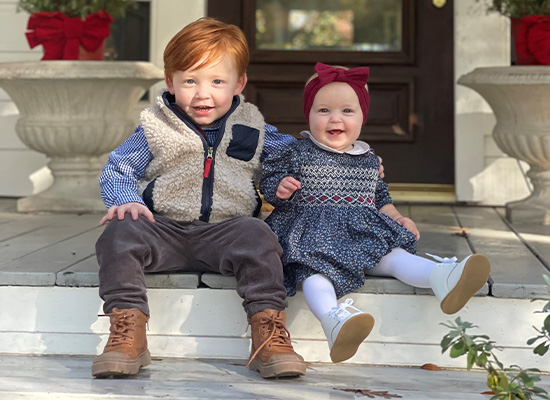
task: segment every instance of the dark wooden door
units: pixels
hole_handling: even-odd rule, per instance
[[[271,48],[256,42],[265,39],[257,33],[263,29],[258,23],[261,17],[264,25],[274,19],[281,19],[281,11],[258,13],[258,8],[271,0],[208,0],[208,15],[236,25],[244,31],[250,46],[251,60],[248,72],[248,84],[244,94],[248,101],[255,103],[263,113],[267,122],[278,127],[279,131],[298,136],[300,131],[307,128],[303,114],[302,92],[305,81],[313,72],[313,67],[317,61],[339,66],[370,66],[369,90],[372,98],[367,125],[362,130],[361,139],[367,141],[384,160],[387,181],[393,183],[454,184],[454,110],[453,55],[453,1],[449,0],[443,7],[435,7],[431,0],[393,0],[400,5],[400,16],[391,21],[400,24],[400,44],[396,48],[379,51],[367,48],[363,50],[327,47],[300,49]],[[315,5],[330,13],[335,3],[345,4],[346,0],[333,1],[321,0],[278,0],[271,3],[287,5],[282,14],[288,19],[289,9],[310,8]],[[372,8],[388,0],[352,0]],[[357,10],[351,18],[344,16],[353,22],[359,19]]]

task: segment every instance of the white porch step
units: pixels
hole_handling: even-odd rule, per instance
[[[108,336],[109,319],[96,316],[102,312],[96,288],[38,287],[0,286],[0,322],[0,354],[65,355],[95,355],[101,352]],[[153,357],[247,360],[249,354],[250,340],[245,316],[241,306],[241,300],[234,290],[200,288],[196,289],[150,289],[148,293],[151,310],[148,337],[150,349]],[[434,296],[424,295],[356,293],[350,296],[356,306],[374,315],[377,324],[350,363],[402,366],[419,366],[429,362],[444,367],[465,367],[465,359],[451,359],[448,354],[442,355],[439,343],[448,330],[439,324],[455,318],[442,313]],[[525,341],[536,334],[532,326],[541,326],[543,315],[534,313],[546,302],[523,299],[503,299],[480,296],[472,299],[464,310],[457,314],[463,319],[480,325],[480,329],[471,333],[488,335],[505,349],[498,357],[505,365],[517,364],[523,367],[536,367],[544,371],[550,371],[550,359],[534,355]],[[330,362],[328,347],[320,325],[308,310],[300,292],[295,298],[291,298],[287,314],[287,324],[297,351],[309,362]]]

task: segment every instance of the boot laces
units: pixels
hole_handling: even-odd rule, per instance
[[[425,254],[433,258],[441,264],[448,265],[452,265],[456,263],[458,259],[455,257],[450,258],[444,257],[443,258],[436,255],[430,254],[431,253],[427,253]]]
[[[135,330],[135,322],[131,319],[132,315],[122,310],[115,310],[111,313],[98,315],[100,317],[110,317],[114,316],[116,318],[111,322],[110,333],[107,346],[110,347],[115,347],[129,345],[134,338],[133,333]]]
[[[285,325],[282,318],[277,314],[273,314],[270,316],[265,316],[260,319],[260,325],[267,325],[270,332],[269,336],[256,350],[251,357],[246,367],[248,367],[250,364],[264,347],[269,344],[269,347],[273,346],[282,347],[286,347],[292,349],[290,334]]]
[[[352,315],[348,309],[355,311],[354,314],[358,312],[362,314],[362,311],[353,306],[353,301],[350,297],[343,302],[338,305],[338,306],[333,308],[329,313],[330,317],[331,317],[337,320],[342,320]]]

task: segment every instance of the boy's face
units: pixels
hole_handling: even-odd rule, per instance
[[[247,79],[246,74],[240,77],[238,75],[231,57],[225,56],[218,61],[198,69],[191,68],[187,70],[174,73],[172,79],[165,77],[165,81],[170,93],[175,96],[176,104],[184,110],[200,128],[207,128],[212,126],[214,122],[225,115],[231,107],[233,96],[240,94],[246,85]]]
[[[356,94],[352,87],[346,83],[340,82],[332,82],[322,87],[315,96],[309,116],[309,125],[312,136],[319,142],[336,150],[343,151],[347,151],[353,148],[352,144],[356,141],[360,133],[363,121],[363,114]]]

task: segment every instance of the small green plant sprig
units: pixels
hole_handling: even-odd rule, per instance
[[[545,355],[548,351],[550,347],[550,301],[548,301],[541,311],[535,311],[535,313],[546,313],[548,314],[544,320],[542,328],[532,327],[540,334],[537,336],[529,339],[526,343],[530,346],[540,340],[541,341],[535,348],[533,352],[541,356]],[[550,277],[546,275],[542,275],[545,281],[547,291],[550,295]],[[542,300],[549,300],[547,299],[534,299],[531,301]]]
[[[137,7],[136,0],[19,0],[17,8],[18,12],[22,10],[31,14],[37,12],[53,12],[55,11],[63,13],[70,17],[79,17],[84,18],[88,15],[103,10],[110,14],[113,18],[122,17],[125,15],[127,9]]]
[[[550,15],[550,0],[475,0],[478,2],[486,3],[488,12],[494,11],[508,17],[522,17],[538,15]]]
[[[534,368],[524,370],[515,365],[505,369],[494,353],[495,350],[502,350],[486,335],[468,335],[465,330],[478,327],[457,317],[454,322],[440,323],[451,331],[441,340],[442,354],[449,350],[451,358],[455,358],[465,355],[467,356],[467,369],[470,370],[474,365],[488,371],[487,384],[494,394],[490,400],[529,400],[536,396],[549,400],[548,393],[544,389],[534,386],[536,382],[540,381],[540,377],[532,374],[540,371]]]

